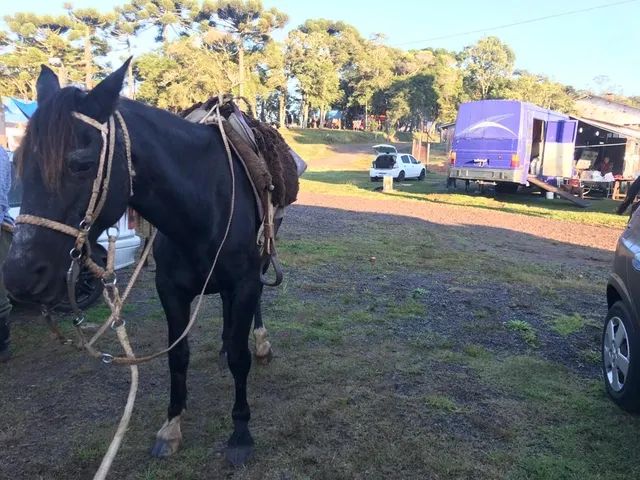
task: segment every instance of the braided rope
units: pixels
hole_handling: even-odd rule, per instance
[[[131,142],[129,133],[128,128],[124,119],[120,112],[116,109],[115,113],[122,130],[125,144],[125,148],[129,173],[130,195],[133,196],[133,179],[136,174],[133,166],[132,159]]]
[[[227,239],[231,227],[235,206],[235,172],[233,166],[233,158],[229,142],[223,125],[224,121],[220,113],[219,106],[215,110],[217,123],[219,128],[227,156],[231,179],[231,198],[229,216],[224,235],[218,248],[211,267],[204,283],[194,310],[191,315],[189,322],[180,336],[167,348],[149,355],[142,357],[116,356],[103,352],[98,352],[92,347],[93,341],[101,336],[103,332],[101,333],[102,328],[95,334],[90,346],[93,351],[92,355],[103,359],[108,358],[108,363],[112,363],[131,366],[147,362],[167,353],[177,346],[188,334],[195,324],[204,298],[205,292],[218,261],[222,249]],[[132,284],[131,280],[124,297],[119,302],[124,302]],[[213,108],[199,123],[204,123],[209,115],[213,112]],[[148,250],[155,236],[155,231],[147,247]],[[142,258],[138,266],[142,265]],[[105,325],[109,326],[109,320]],[[105,332],[107,328],[103,325]],[[117,302],[113,305],[118,306]],[[148,253],[146,249],[144,253]]]
[[[27,214],[21,214],[16,219],[15,224],[28,224],[48,228],[65,234],[74,237],[76,237],[80,235],[82,231],[78,229],[62,223],[41,217]]]

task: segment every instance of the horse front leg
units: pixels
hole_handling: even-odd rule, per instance
[[[247,378],[251,365],[251,355],[248,345],[248,339],[251,328],[251,324],[260,298],[260,289],[257,279],[255,281],[247,280],[239,283],[232,295],[230,313],[230,334],[228,346],[228,365],[234,378],[235,388],[235,399],[232,412],[234,430],[227,443],[226,458],[234,466],[244,465],[253,452],[254,442],[249,430],[250,410],[247,400]]]
[[[189,361],[189,347],[187,338],[183,338],[168,354],[171,381],[170,402],[168,409],[167,419],[156,435],[156,440],[151,452],[154,457],[168,457],[177,451],[182,441],[181,426],[181,415],[186,408],[187,390],[186,380]],[[168,340],[170,346],[182,334],[188,323],[192,296],[180,295],[173,288],[164,293],[159,286],[158,291],[167,318],[169,335]]]

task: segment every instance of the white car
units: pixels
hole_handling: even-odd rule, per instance
[[[396,147],[390,145],[382,144],[372,147],[378,155],[372,163],[372,167],[370,170],[370,175],[371,181],[376,181],[380,180],[385,176],[390,176],[399,181],[411,178],[422,180],[426,177],[426,168],[416,159],[411,154],[398,153]]]
[[[135,263],[138,249],[141,243],[140,237],[136,234],[133,220],[134,216],[127,211],[118,221],[119,235],[116,242],[115,269],[121,269]],[[82,309],[86,309],[100,297],[102,290],[102,283],[89,272],[83,269],[80,275],[76,289],[77,296],[76,300],[78,305]],[[20,214],[20,205],[22,193],[20,184],[14,173],[12,180],[12,186],[9,196],[10,215],[15,219]],[[106,250],[109,242],[105,231],[98,239],[98,243],[104,250],[100,252],[92,252],[92,258],[104,266],[106,259]],[[66,304],[62,304],[57,308],[62,311],[68,311],[70,306]]]

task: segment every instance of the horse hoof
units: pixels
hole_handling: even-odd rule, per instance
[[[180,414],[170,420],[165,421],[162,427],[157,434],[155,443],[150,454],[154,457],[159,458],[165,458],[170,456],[177,452],[182,441],[182,437],[180,425],[181,418]]]
[[[252,455],[254,450],[253,446],[249,445],[243,446],[227,447],[225,451],[225,457],[228,462],[234,467],[243,467]]]
[[[174,442],[162,439],[157,439],[151,451],[151,455],[156,458],[166,458],[176,453],[179,447],[179,443]]]
[[[258,355],[256,352],[255,359],[256,357],[256,362],[260,365],[266,366],[266,365],[270,364],[273,358],[273,353],[270,347],[266,355]]]

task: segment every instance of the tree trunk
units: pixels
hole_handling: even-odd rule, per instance
[[[264,99],[262,99],[261,102],[261,106],[260,119],[262,122],[266,122],[266,105]]]
[[[281,91],[279,93],[279,109],[278,120],[280,127],[284,127],[286,123],[285,114],[285,93]]]
[[[325,111],[325,107],[321,107],[320,110],[319,128],[323,128],[324,126]]]
[[[307,101],[303,99],[301,103],[301,128],[306,128],[308,124],[308,107],[306,102]]]
[[[92,69],[92,65],[91,36],[90,31],[84,39],[84,54],[83,58],[85,66],[85,88],[88,90],[93,88]]]
[[[61,87],[65,87],[67,85],[68,81],[68,77],[66,68],[63,64],[59,70],[58,69],[59,82]]]
[[[239,84],[238,89],[239,98],[244,96],[244,52],[243,47],[241,41],[238,46],[238,67],[239,71],[238,80]]]
[[[368,129],[368,100],[369,99],[365,100],[365,111],[364,126],[364,130],[367,131]]]

